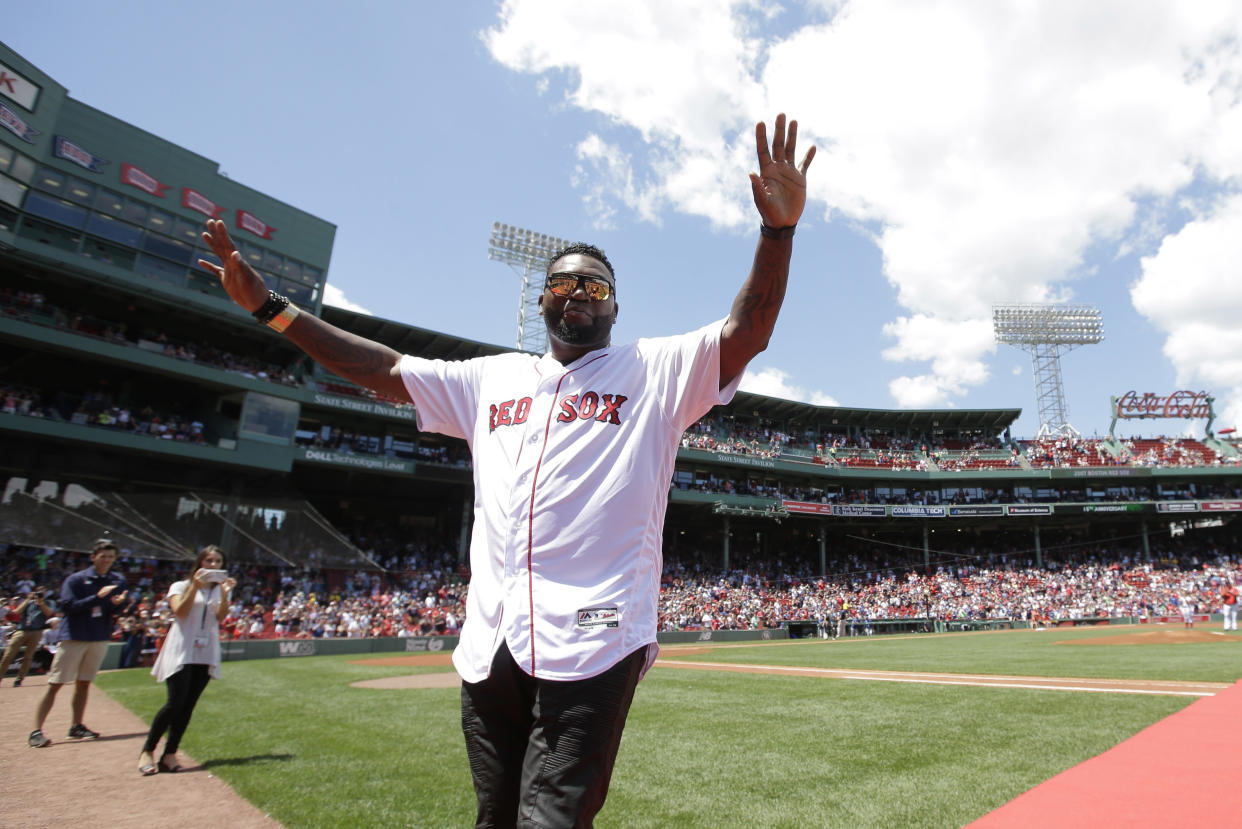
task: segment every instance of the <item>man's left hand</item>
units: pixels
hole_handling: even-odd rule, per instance
[[[804,209],[806,197],[806,172],[816,152],[815,145],[808,149],[800,165],[794,164],[798,124],[796,120],[789,121],[786,133],[786,116],[782,113],[776,117],[770,152],[768,143],[765,123],[759,122],[756,126],[756,146],[760,172],[750,174],[754,201],[764,224],[774,228],[788,227],[797,223]]]

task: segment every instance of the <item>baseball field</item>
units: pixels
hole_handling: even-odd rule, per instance
[[[951,827],[965,825],[1070,767],[1093,757],[1242,678],[1242,637],[1210,630],[1126,627],[1088,628],[669,647],[639,688],[619,755],[608,802],[596,825],[603,827]],[[442,654],[378,659],[354,656],[307,657],[231,663],[203,697],[182,747],[186,752],[255,806],[287,827],[462,827],[473,823],[473,797],[458,721],[458,690],[434,676],[451,671]],[[99,686],[138,716],[148,718],[163,702],[164,690],[143,669],[101,674]]]

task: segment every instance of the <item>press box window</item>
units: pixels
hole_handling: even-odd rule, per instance
[[[287,446],[291,443],[297,426],[300,407],[297,402],[254,392],[246,392],[244,401],[239,431],[239,437]]]
[[[173,219],[172,215],[163,211],[151,207],[148,212],[148,216],[146,224],[148,228],[164,234],[171,234],[173,227]]]
[[[201,224],[188,221],[179,217],[174,217],[173,228],[172,234],[174,237],[192,244],[196,244],[200,242],[203,229]]]
[[[124,209],[124,199],[120,195],[101,188],[97,195],[95,203],[95,209],[103,213],[119,217],[123,215]]]
[[[85,225],[87,217],[86,209],[59,198],[53,198],[39,192],[32,192],[27,199],[25,207],[26,212],[34,214],[73,228],[80,229]]]
[[[138,258],[136,269],[143,276],[176,286],[184,286],[186,281],[186,267],[173,264],[163,259],[145,254],[141,254]]]
[[[253,267],[257,270],[263,267],[263,254],[261,250],[253,246],[243,242],[240,246],[240,250],[245,260]]]
[[[34,185],[37,189],[52,193],[59,194],[63,193],[65,189],[66,175],[46,167],[40,169]]]
[[[143,231],[137,227],[102,213],[91,213],[86,228],[88,232],[133,248],[138,247],[142,239]]]
[[[65,198],[80,204],[88,206],[92,203],[96,188],[92,185],[75,178],[69,178],[65,194]]]
[[[172,260],[184,266],[190,265],[193,258],[193,247],[179,240],[148,231],[145,236],[142,246],[143,250]]]
[[[12,164],[10,175],[19,181],[26,184],[30,184],[36,169],[36,165],[34,161],[28,157],[18,153],[15,157]]]
[[[0,201],[16,207],[21,207],[23,197],[27,189],[26,186],[7,176],[0,175]]]
[[[127,199],[123,208],[122,213],[123,218],[135,224],[146,225],[147,208],[142,204],[131,199]]]
[[[279,290],[291,300],[301,305],[309,306],[313,304],[314,298],[312,289],[304,285],[288,280],[282,280],[280,284]]]

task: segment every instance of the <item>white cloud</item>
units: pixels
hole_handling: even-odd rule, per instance
[[[641,218],[659,224],[658,204],[660,197],[658,188],[651,185],[641,186],[636,183],[631,157],[617,145],[606,142],[600,136],[592,134],[578,144],[577,153],[579,161],[571,182],[584,191],[583,203],[593,220],[594,228],[603,230],[612,229],[617,211],[614,201],[619,200]]]
[[[836,399],[819,390],[809,391],[802,387],[789,382],[790,374],[778,368],[768,367],[757,372],[747,369],[744,373],[739,389],[747,392],[794,401],[810,403],[814,405],[835,407],[841,405]]]
[[[897,340],[897,344],[885,350],[881,355],[889,361],[931,361],[932,374],[915,377],[899,377],[890,382],[889,389],[899,407],[920,408],[951,405],[954,397],[964,393],[967,386],[980,384],[987,378],[987,368],[980,356],[995,350],[991,319],[973,319],[958,321],[919,314],[912,317],[902,317],[884,326],[885,333]]]
[[[1188,223],[1177,233],[1166,238],[1154,255],[1142,259],[1142,275],[1130,288],[1134,306],[1167,335],[1163,351],[1176,370],[1176,382],[1181,386],[1201,387],[1217,396],[1215,407],[1222,423],[1232,426],[1242,421],[1242,325],[1242,281],[1237,278],[1238,263],[1242,260],[1242,195],[1236,194],[1221,201],[1209,215]]]
[[[327,283],[324,288],[324,293],[323,304],[328,305],[372,316],[373,312],[363,306],[353,302],[348,299],[340,288],[332,283]]]
[[[813,210],[871,226],[899,306],[885,331],[893,340],[887,359],[927,363],[927,370],[894,379],[889,386],[899,406],[946,404],[986,381],[993,344],[981,331],[992,304],[1072,300],[1074,281],[1093,276],[1086,252],[1150,252],[1191,186],[1219,190],[1242,176],[1242,15],[1235,0],[1170,3],[1160,0],[1098,0],[1092,3],[964,0],[829,2],[765,13],[752,2],[629,0],[581,4],[566,0],[508,0],[484,40],[496,59],[513,70],[565,80],[565,104],[604,115],[615,125],[600,147],[625,141],[626,152],[581,156],[621,178],[612,200],[650,222],[666,208],[706,217],[719,227],[749,228],[753,214],[743,173],[752,167],[752,120],[782,109],[799,119],[803,147],[814,139],[820,150],[810,181]],[[1184,315],[1169,318],[1169,357],[1191,368],[1204,343]],[[587,195],[600,215],[608,193],[598,188]],[[775,37],[772,21],[795,24]]]
[[[670,206],[676,210],[706,217],[716,225],[733,226],[743,218],[737,197],[748,188],[745,176],[738,177],[736,155],[749,152],[737,134],[754,112],[764,110],[764,91],[755,71],[762,43],[752,38],[747,16],[730,12],[750,5],[705,0],[577,3],[572,0],[509,0],[502,8],[498,25],[482,35],[494,58],[512,70],[543,76],[564,74],[569,80],[565,104],[604,115],[624,132],[637,130],[647,147],[644,163],[661,181],[635,202],[622,193],[620,199],[649,221],[659,207]],[[598,206],[589,194],[588,201],[598,216]],[[616,171],[608,162],[603,169]]]

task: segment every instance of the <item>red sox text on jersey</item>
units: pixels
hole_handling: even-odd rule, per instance
[[[569,423],[579,420],[590,420],[620,426],[620,409],[628,398],[619,394],[600,394],[593,390],[580,394],[565,395],[560,401],[556,422]],[[529,416],[532,398],[524,397],[517,400],[509,400],[489,406],[489,431],[494,432],[498,427],[524,424]]]

